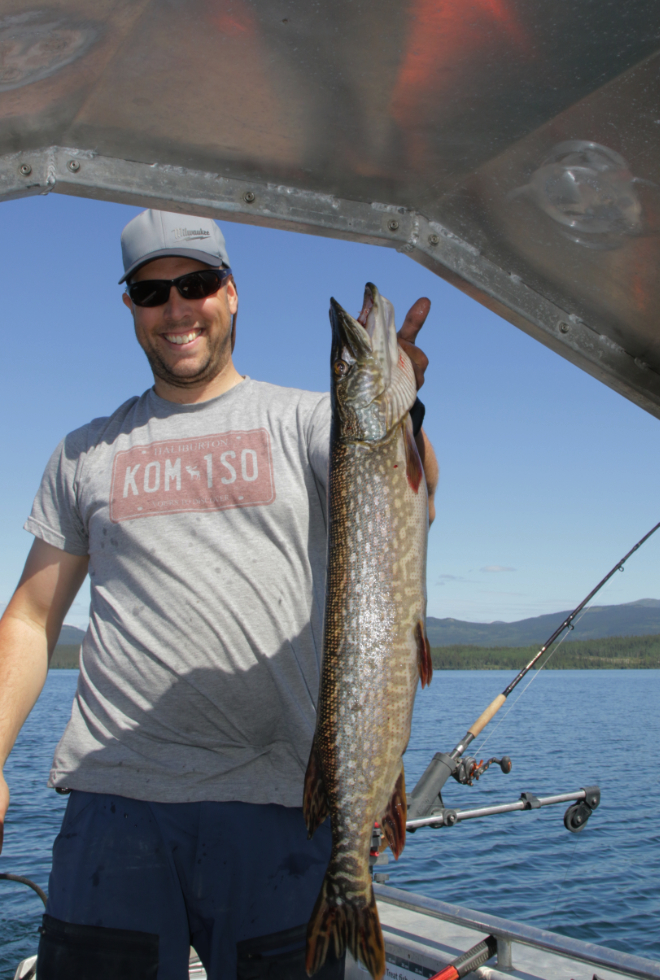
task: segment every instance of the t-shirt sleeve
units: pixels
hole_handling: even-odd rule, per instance
[[[65,438],[52,455],[46,468],[29,517],[23,528],[38,538],[70,554],[82,556],[89,554],[89,538],[80,511],[78,497],[78,474],[82,449],[79,430]]]
[[[308,456],[319,494],[324,513],[326,513],[326,503],[329,461],[330,427],[331,415],[329,394],[319,400],[311,415],[307,429],[308,451]]]

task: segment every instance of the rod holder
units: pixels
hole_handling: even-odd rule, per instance
[[[512,945],[511,940],[497,937],[497,969],[504,971],[510,971],[513,969],[512,954]]]
[[[432,812],[434,807],[442,806],[442,801],[439,795],[444,785],[457,767],[457,762],[445,753],[436,753],[409,797],[408,804],[408,820],[418,819],[429,816]]]

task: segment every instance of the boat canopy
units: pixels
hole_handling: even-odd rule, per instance
[[[53,191],[389,246],[403,252],[654,415],[660,418],[660,236],[660,4],[655,0],[570,0],[199,0],[40,0],[33,8],[23,0],[0,0],[0,198],[5,200]]]

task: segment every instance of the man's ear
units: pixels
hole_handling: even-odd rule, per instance
[[[125,306],[132,312],[133,308],[133,305],[128,293],[124,292],[122,295],[122,300]]]
[[[233,276],[230,276],[227,282],[227,300],[230,311],[234,316],[237,312],[238,306],[238,296],[235,282]]]
[[[235,347],[236,337],[236,326],[238,306],[238,296],[235,282],[232,274],[229,278],[227,284],[227,300],[230,311],[232,315],[231,346],[231,352],[233,353]]]

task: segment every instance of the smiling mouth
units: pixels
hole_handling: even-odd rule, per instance
[[[181,346],[189,343],[196,339],[201,333],[201,329],[194,329],[185,334],[165,334],[162,336],[169,342]]]

